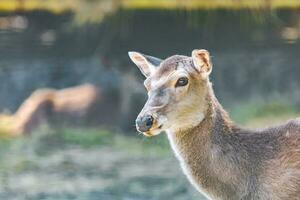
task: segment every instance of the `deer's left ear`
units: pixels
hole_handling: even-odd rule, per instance
[[[212,69],[212,65],[210,60],[210,56],[208,51],[204,49],[199,49],[201,50],[196,49],[192,51],[192,57],[194,65],[197,71],[201,73],[202,75],[207,76],[211,73]]]
[[[159,66],[162,61],[161,59],[146,55],[136,52],[128,52],[128,54],[130,58],[138,67],[145,77],[149,77],[156,69],[155,68]]]

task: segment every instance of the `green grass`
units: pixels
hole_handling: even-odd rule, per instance
[[[48,134],[47,137],[56,137],[56,141],[58,138],[62,144],[67,145],[71,145],[80,147],[85,148],[96,148],[102,146],[108,146],[113,147],[117,149],[121,149],[132,152],[132,151],[143,152],[145,153],[153,151],[153,150],[162,152],[166,150],[167,144],[167,140],[162,135],[154,138],[147,138],[141,135],[135,134],[130,135],[132,136],[127,136],[123,134],[119,133],[114,133],[110,131],[101,129],[102,130],[96,129],[77,129],[67,128],[65,129],[57,130],[51,135]]]
[[[170,153],[168,142],[166,137],[163,133],[159,136],[151,138],[147,138],[140,134],[134,133],[129,136],[124,134],[120,133],[113,132],[105,129],[85,128],[62,128],[60,129],[41,129],[36,131],[30,136],[26,136],[18,138],[13,139],[13,142],[6,142],[6,148],[9,148],[10,145],[18,143],[22,145],[27,145],[34,147],[35,152],[40,155],[48,154],[60,149],[69,148],[81,148],[85,149],[107,147],[114,148],[112,149],[138,154],[168,155]]]
[[[241,104],[237,106],[230,110],[230,115],[235,122],[248,126],[253,126],[258,127],[270,125],[275,124],[286,121],[286,120],[300,116],[300,110],[285,101],[281,100],[278,100],[269,102],[263,101],[259,101]]]
[[[39,160],[45,158],[54,156],[62,152],[72,150],[72,149],[87,152],[95,150],[101,151],[101,148],[111,151],[122,152],[133,156],[163,158],[171,154],[167,139],[163,134],[157,137],[147,138],[141,135],[135,134],[131,136],[127,136],[123,134],[117,133],[104,129],[80,128],[70,128],[54,129],[42,128],[36,131],[31,135],[0,139],[0,184],[5,178],[5,174],[12,171],[16,174],[20,174],[26,172],[44,170],[39,167]]]
[[[57,134],[61,134],[61,139],[66,143],[70,144],[79,145],[85,148],[94,147],[92,146],[106,145],[111,144],[111,142],[113,138],[113,134],[110,132],[106,130],[89,129],[85,130],[81,129],[63,129]]]

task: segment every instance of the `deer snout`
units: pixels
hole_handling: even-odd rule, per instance
[[[138,131],[142,132],[146,132],[150,130],[153,125],[154,119],[151,115],[144,115],[146,116],[141,116],[136,119],[136,126]]]

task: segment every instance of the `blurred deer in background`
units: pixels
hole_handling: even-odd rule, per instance
[[[219,103],[214,94],[209,78],[212,68],[209,52],[205,50],[194,50],[191,57],[178,55],[171,56],[163,61],[159,59],[136,52],[129,52],[130,58],[139,68],[146,78],[144,84],[148,92],[148,100],[136,120],[137,130],[147,136],[153,136],[165,131],[175,154],[178,159],[185,174],[194,187],[209,199],[226,200],[293,200],[300,199],[300,120],[292,120],[282,125],[261,130],[249,130],[241,128],[233,123],[226,112]]]

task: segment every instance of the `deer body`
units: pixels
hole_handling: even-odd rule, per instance
[[[300,199],[300,120],[292,120],[283,125],[262,130],[249,130],[238,127],[231,120],[215,97],[208,76],[211,69],[208,52],[204,50],[197,50],[196,55],[192,54],[192,58],[179,56],[171,57],[161,63],[154,73],[149,77],[153,80],[157,76],[162,84],[153,83],[148,87],[149,99],[140,115],[150,115],[146,121],[151,122],[151,126],[143,126],[143,132],[147,137],[159,134],[162,130],[166,131],[173,150],[181,165],[184,172],[194,187],[210,199],[223,200],[294,200]],[[178,73],[176,84],[171,84],[174,74]],[[188,84],[182,81],[182,75],[188,78]],[[142,122],[137,123],[138,130]],[[186,73],[182,72],[180,68],[184,68]],[[175,85],[175,89],[170,87]],[[160,77],[168,77],[163,79]]]

